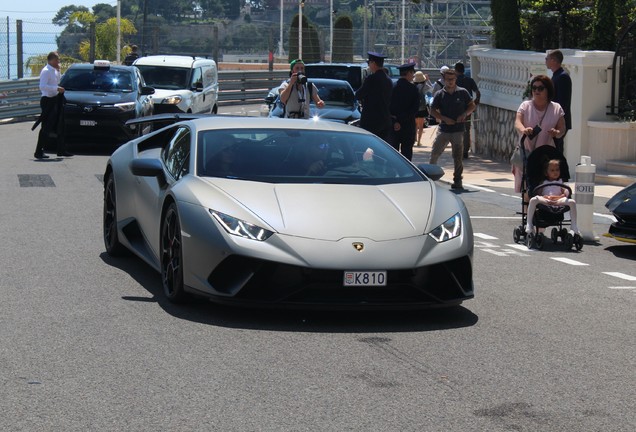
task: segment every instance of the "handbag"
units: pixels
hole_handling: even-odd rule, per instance
[[[520,147],[521,146],[517,145],[514,150],[510,159],[511,166],[512,165],[521,168],[523,168],[523,161],[521,153]]]

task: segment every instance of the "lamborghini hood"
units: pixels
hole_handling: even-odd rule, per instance
[[[369,185],[282,184],[251,183],[247,188],[243,182],[218,182],[214,184],[280,234],[334,241],[347,237],[369,238],[378,241],[390,240],[410,237],[423,234],[431,214],[431,204],[434,187],[430,181],[375,186]]]

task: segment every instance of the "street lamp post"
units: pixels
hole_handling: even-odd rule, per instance
[[[302,22],[302,16],[303,18],[302,12],[304,5],[304,1],[306,0],[300,0],[299,5],[299,9],[298,40],[298,58],[302,60],[302,27],[303,29]]]
[[[330,61],[333,62],[333,17],[334,13],[333,6],[333,0],[330,0],[330,50],[329,48],[330,56]]]
[[[116,57],[116,61],[118,65],[121,61],[121,0],[117,0],[117,40]]]
[[[280,32],[279,36],[278,53],[278,57],[280,58],[284,57],[283,36],[283,23],[284,19],[283,8],[284,5],[283,0],[280,0]]]

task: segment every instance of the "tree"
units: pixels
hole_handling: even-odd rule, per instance
[[[321,51],[317,31],[314,25],[310,23],[305,15],[303,15],[302,36],[303,45],[302,56],[305,63],[317,62],[321,61]],[[290,27],[289,38],[290,36],[289,49],[289,62],[299,57],[299,49],[298,40],[299,30],[298,26],[299,22],[299,16],[297,13],[292,20]]]
[[[96,58],[120,62],[123,60],[128,53],[127,42],[122,43],[123,48],[120,54],[121,56],[118,60],[116,54],[118,31],[117,18],[109,18],[106,22],[100,23],[96,23],[95,34],[95,54]],[[96,16],[88,12],[77,12],[71,15],[71,22],[78,21],[83,27],[88,28],[90,24],[96,22]],[[120,30],[123,38],[129,35],[136,34],[137,31],[133,23],[129,19],[122,18],[120,21]],[[85,61],[90,60],[90,40],[85,40],[80,43],[79,51],[80,57]]]
[[[60,8],[52,20],[52,23],[58,26],[68,26],[70,22],[70,17],[73,13],[78,12],[89,12],[89,9],[87,7],[83,6],[68,5]]]
[[[491,0],[491,11],[494,23],[495,43],[495,48],[520,50],[524,49],[521,31],[519,10],[516,3],[509,0]]]
[[[334,39],[332,44],[333,48],[332,58],[332,62],[353,62],[353,23],[350,16],[339,16],[334,23],[334,33],[333,35]]]
[[[615,0],[596,0],[595,11],[595,15],[592,34],[592,45],[594,49],[611,51],[615,49],[616,43],[616,30],[617,26],[616,15],[616,4]]]

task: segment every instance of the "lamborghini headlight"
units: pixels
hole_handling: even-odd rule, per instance
[[[450,218],[430,232],[429,235],[439,243],[447,241],[461,235],[461,216],[459,212]]]
[[[127,112],[125,111],[130,111],[135,109],[135,103],[133,102],[128,102],[124,103],[118,103],[113,105],[122,111]]]
[[[180,103],[182,101],[182,97],[178,95],[172,95],[174,96],[170,96],[163,99],[162,103],[165,104],[172,104],[176,105]]]
[[[259,241],[266,241],[273,233],[273,232],[220,212],[210,209],[211,214],[229,234]]]

